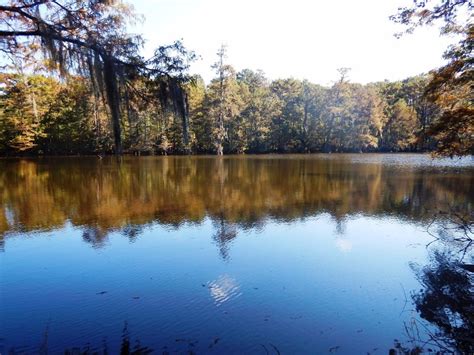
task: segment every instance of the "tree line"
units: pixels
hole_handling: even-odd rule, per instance
[[[425,99],[423,95],[429,81],[429,75],[423,75],[396,82],[382,82],[363,85],[349,82],[346,69],[341,69],[339,78],[330,88],[292,78],[269,81],[261,71],[244,70],[237,72],[221,58],[215,65],[217,76],[207,86],[199,76],[186,85],[187,103],[190,111],[185,125],[177,112],[165,108],[155,100],[145,100],[140,96],[127,95],[127,105],[121,108],[121,140],[125,152],[140,154],[187,154],[298,153],[319,152],[427,151],[435,148],[436,140],[427,134],[427,130],[439,116],[439,108]],[[108,118],[107,105],[95,96],[88,80],[77,76],[69,76],[64,80],[40,74],[32,75],[14,73],[1,75],[3,86],[0,90],[0,150],[2,154],[101,154],[114,152],[113,128]],[[142,90],[147,90],[147,83],[142,79]]]
[[[392,20],[408,25],[409,30],[443,17],[447,23],[443,31],[462,33],[464,38],[446,52],[447,65],[430,73],[394,82],[381,82],[362,85],[349,82],[349,69],[342,67],[333,85],[327,87],[292,78],[269,81],[262,71],[243,70],[238,72],[226,61],[226,47],[220,47],[214,66],[215,77],[207,86],[199,76],[188,75],[189,63],[196,57],[179,42],[157,48],[151,58],[147,59],[138,54],[143,42],[142,37],[126,33],[127,24],[136,18],[131,8],[123,2],[110,0],[51,1],[11,0],[8,5],[0,6],[0,53],[10,64],[4,65],[0,78],[0,155],[81,154],[222,154],[267,153],[436,151],[446,156],[474,154],[474,111],[472,103],[472,53],[474,26],[455,27],[457,10],[469,2],[462,0],[452,4],[443,0],[432,9],[415,1],[413,8],[403,8]]]

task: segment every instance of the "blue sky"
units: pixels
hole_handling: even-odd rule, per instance
[[[443,64],[442,55],[449,43],[455,42],[454,38],[440,37],[437,27],[420,28],[413,34],[397,39],[392,34],[401,31],[400,27],[387,18],[403,5],[410,4],[412,0],[340,0],[336,1],[298,0],[287,1],[279,0],[132,0],[137,13],[144,15],[145,20],[133,30],[143,33],[146,40],[145,54],[150,54],[157,45],[170,43],[177,39],[182,39],[186,47],[197,52],[202,58],[192,65],[191,71],[202,75],[207,82],[214,76],[210,67],[216,60],[215,54],[222,42],[228,46],[228,62],[238,70],[245,68],[262,69],[270,79],[293,77],[307,80],[328,86],[337,76],[337,67],[351,67],[350,81],[363,83],[387,79],[394,80],[429,71]]]

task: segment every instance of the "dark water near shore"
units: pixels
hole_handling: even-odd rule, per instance
[[[119,161],[114,158],[54,158],[14,160],[0,160],[0,261],[1,292],[0,337],[5,351],[58,353],[76,348],[118,353],[121,347],[163,352],[287,354],[306,353],[387,353],[397,339],[404,343],[410,342],[405,325],[423,321],[411,302],[411,293],[421,288],[412,265],[426,266],[430,261],[426,246],[433,238],[426,229],[443,221],[439,211],[456,210],[471,214],[474,206],[474,159],[434,160],[424,155],[352,155],[348,154],[228,157],[124,157]],[[435,327],[426,322],[426,328],[419,328],[420,338]]]

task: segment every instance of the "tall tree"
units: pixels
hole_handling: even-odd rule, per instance
[[[322,114],[324,109],[324,105],[326,97],[326,91],[323,87],[311,83],[304,79],[303,84],[302,100],[303,108],[303,119],[300,131],[301,151],[306,152],[314,151],[320,148],[322,143],[320,130],[322,129]]]
[[[207,114],[206,107],[206,97],[207,89],[204,81],[201,76],[196,76],[188,85],[187,89],[189,100],[190,116],[191,134],[192,136],[191,141],[193,151],[199,153],[210,153],[214,152],[213,131],[213,127],[214,125],[211,117]]]
[[[281,153],[292,152],[298,152],[301,148],[301,130],[303,126],[304,115],[303,98],[303,83],[295,79],[279,79],[271,82],[271,91],[275,98],[276,102],[271,124],[270,144],[272,151]]]
[[[338,68],[339,78],[329,90],[325,113],[324,132],[324,142],[322,148],[323,152],[331,152],[338,148],[344,140],[344,124],[349,123],[349,108],[351,104],[351,87],[348,78],[348,74],[351,68]]]
[[[394,104],[392,113],[384,129],[384,135],[383,146],[386,150],[393,151],[406,151],[413,147],[416,142],[416,138],[414,134],[417,122],[416,113],[413,108],[409,106],[402,98]]]
[[[217,78],[213,80],[209,86],[206,101],[207,101],[208,113],[214,122],[213,136],[214,136],[215,147],[217,155],[223,155],[224,151],[224,144],[227,140],[228,145],[231,150],[235,149],[233,139],[235,135],[241,135],[236,130],[240,128],[233,122],[241,111],[242,103],[239,93],[239,88],[236,79],[235,71],[232,66],[225,63],[227,49],[223,44],[217,52],[218,60],[212,67],[217,74]]]
[[[358,152],[374,150],[378,148],[382,135],[382,131],[386,121],[386,117],[384,113],[385,103],[376,90],[372,85],[362,86],[357,85],[353,87],[352,100],[353,104],[351,113],[352,119],[352,123],[348,132],[346,132],[346,144],[347,150],[358,151]]]
[[[271,94],[269,86],[269,82],[262,71],[253,71],[249,69],[244,69],[237,74],[237,80],[241,86],[242,97],[244,106],[240,114],[243,125],[244,125],[248,151],[252,153],[260,153],[268,151],[268,138],[270,131],[271,119],[275,106],[275,102],[274,98]]]

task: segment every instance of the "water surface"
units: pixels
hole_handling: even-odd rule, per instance
[[[441,218],[438,212],[455,208],[471,214],[474,200],[474,161],[470,158],[459,160],[434,160],[424,155],[332,155],[249,156],[245,157],[188,157],[65,158],[0,160],[1,337],[6,350],[58,353],[73,349],[119,352],[120,347],[161,352],[230,353],[386,353],[396,340],[409,341],[405,326],[420,318],[411,302],[410,292],[421,287],[410,265],[429,263],[426,244],[432,240],[426,229]]]

